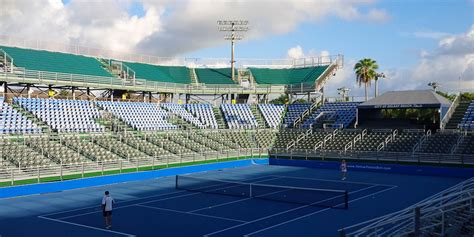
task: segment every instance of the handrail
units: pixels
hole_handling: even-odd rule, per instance
[[[465,137],[465,135],[464,134],[460,134],[458,137],[457,141],[456,142],[453,146],[450,153],[453,154],[456,152],[459,147],[460,144],[464,141]]]
[[[447,124],[454,113],[456,109],[459,104],[461,96],[460,97],[460,93],[458,93],[453,101],[450,106],[448,110],[442,119],[440,123],[440,129],[445,129],[446,124]]]

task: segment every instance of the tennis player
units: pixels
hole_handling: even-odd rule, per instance
[[[341,171],[342,175],[342,180],[346,180],[347,174],[347,164],[345,160],[342,160],[342,162],[340,166]]]
[[[109,229],[112,227],[112,213],[113,205],[115,204],[115,200],[111,197],[109,191],[105,191],[105,194],[102,200],[102,204],[103,214],[105,220],[106,228]]]

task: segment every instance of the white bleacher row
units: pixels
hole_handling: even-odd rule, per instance
[[[201,123],[207,128],[217,129],[218,127],[217,121],[214,112],[212,108],[212,105],[208,104],[187,104],[186,107],[189,110],[192,115],[200,119]]]
[[[5,102],[3,97],[0,97],[0,134],[9,134],[13,133],[17,134],[30,133],[41,133],[41,129],[35,124],[30,120],[18,112]]]
[[[164,103],[160,105],[163,108],[178,116],[186,121],[191,123],[197,127],[201,129],[204,129],[205,127],[201,121],[186,110],[183,105],[172,103]]]
[[[157,104],[141,102],[118,102],[102,101],[100,102],[96,102],[99,106],[106,110],[110,112],[122,120],[130,126],[138,130],[142,131],[171,130],[179,128],[167,121],[168,117],[169,117],[168,112],[164,110]]]
[[[281,104],[259,104],[258,106],[264,118],[268,125],[272,128],[278,128],[278,127],[281,122],[282,118],[282,114],[285,108],[285,106]]]
[[[224,115],[224,118],[228,125],[232,129],[250,129],[257,128],[258,124],[256,119],[251,110],[250,106],[247,104],[221,104],[221,108]]]
[[[53,129],[57,130],[59,132],[104,132],[104,127],[95,123],[94,119],[100,117],[99,111],[89,101],[73,100],[60,100],[50,99],[28,98],[14,98],[14,102],[19,104],[19,105],[33,114],[44,122]]]

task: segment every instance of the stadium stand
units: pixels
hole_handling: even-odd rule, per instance
[[[292,128],[293,126],[293,124],[297,118],[301,117],[302,113],[308,109],[310,108],[311,104],[307,103],[294,103],[296,104],[292,104],[288,105],[288,107],[287,111],[283,120],[283,123],[285,127]]]
[[[195,71],[197,76],[200,83],[209,84],[236,84],[236,82],[232,80],[231,72],[231,68],[196,68]],[[233,75],[237,75],[237,71],[235,71]]]
[[[105,77],[112,77],[112,75],[102,67],[101,63],[95,58],[78,55],[69,54],[39,50],[27,49],[12,47],[0,46],[0,49],[2,49],[14,59],[14,64],[16,67],[20,67],[31,70],[62,73],[75,74]]]
[[[85,161],[90,161],[89,159],[77,152],[61,144],[58,139],[55,139],[48,136],[43,137],[37,137],[26,140],[25,143],[29,146],[50,159],[51,160],[58,164],[78,164]]]
[[[66,136],[61,139],[63,144],[81,154],[91,160],[96,161],[112,161],[121,160],[120,156],[104,148],[93,142],[94,137],[88,136]]]
[[[316,124],[319,118],[327,123],[331,123],[330,127],[334,128],[338,128],[342,126],[344,128],[348,128],[351,123],[355,120],[358,102],[334,102],[330,103],[326,103],[319,108],[306,119],[301,126],[303,128],[309,128]],[[325,117],[324,115],[330,115]]]
[[[284,105],[270,104],[259,104],[258,107],[260,110],[266,122],[269,126],[271,128],[277,129],[280,124],[285,107]]]
[[[462,138],[462,141],[458,146],[456,150],[456,153],[461,154],[474,154],[474,134],[468,134]]]
[[[329,66],[318,66],[316,67],[298,68],[280,69],[258,68],[249,68],[250,71],[253,77],[258,84],[283,84],[287,85],[290,84],[307,83],[311,83],[315,81]]]
[[[199,119],[204,127],[207,128],[217,129],[218,127],[216,117],[213,111],[212,105],[208,104],[186,104],[185,106],[193,116]]]
[[[11,133],[19,134],[42,133],[41,129],[29,119],[24,116],[18,112],[14,109],[10,105],[6,103],[3,97],[0,97],[0,105],[1,103],[0,111],[1,115],[0,122],[0,134],[13,134]]]
[[[5,168],[10,168],[14,167],[19,168],[35,167],[40,166],[48,166],[54,164],[51,160],[47,158],[39,152],[23,143],[22,141],[17,141],[11,140],[7,138],[0,138],[0,156],[2,161],[1,166]]]
[[[60,132],[104,132],[104,127],[95,123],[94,119],[100,118],[100,114],[97,108],[94,107],[93,103],[88,101],[76,100],[59,100],[51,99],[29,98],[13,98],[13,102],[16,103],[39,118],[54,130]]]
[[[471,102],[472,101],[460,101],[454,112],[448,122],[445,127],[445,129],[458,129],[462,120],[463,119],[468,108]]]
[[[163,103],[162,102],[161,107],[168,111],[169,111],[174,114],[188,122],[197,127],[201,129],[205,128],[205,127],[197,117],[195,117],[185,109],[183,105],[181,105],[173,103]]]
[[[248,129],[257,128],[258,124],[256,119],[251,110],[250,106],[247,104],[221,104],[221,108],[224,115],[224,118],[229,128],[234,129]]]
[[[384,148],[384,151],[393,152],[412,152],[415,146],[420,140],[423,135],[424,135],[424,131],[422,130],[415,130],[411,131],[409,130],[405,130],[407,131],[403,131],[396,136],[392,142],[387,144]]]
[[[421,145],[419,152],[424,153],[452,153],[453,149],[453,148],[456,144],[458,140],[460,135],[456,133],[443,133],[439,132],[427,137],[427,138]]]
[[[178,83],[183,84],[190,84],[191,82],[190,74],[189,69],[183,66],[161,66],[148,64],[127,62],[122,62],[127,66],[134,70],[136,74],[135,75],[137,79],[143,79],[158,82]]]
[[[140,102],[119,102],[101,101],[96,103],[97,105],[106,110],[110,112],[130,126],[140,131],[145,131],[166,130],[177,129],[178,127],[172,124],[167,121],[168,113],[164,110],[157,104],[148,103]]]
[[[458,127],[465,130],[474,130],[474,99],[469,105]]]

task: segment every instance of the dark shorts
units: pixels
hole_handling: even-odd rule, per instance
[[[104,217],[111,216],[112,216],[112,211],[103,211],[103,215]]]

